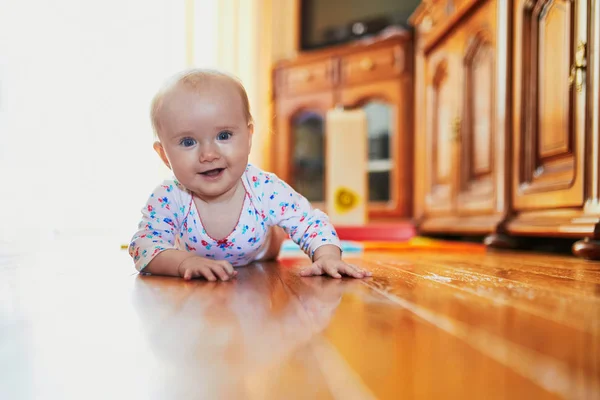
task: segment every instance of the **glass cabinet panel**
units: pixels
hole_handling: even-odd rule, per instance
[[[324,119],[320,114],[310,111],[302,111],[293,118],[291,129],[292,133],[293,181],[292,185],[296,191],[303,195],[311,202],[323,202],[325,198],[324,187],[325,160],[324,135],[325,126]]]
[[[392,108],[389,104],[379,101],[370,101],[361,106],[366,113],[368,132],[367,136],[368,142],[368,171],[369,193],[369,201],[376,202],[385,202],[390,201],[390,182],[392,166],[391,141],[391,136],[393,133],[393,113]]]

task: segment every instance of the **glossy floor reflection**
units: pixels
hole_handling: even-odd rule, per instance
[[[296,272],[308,259],[288,259],[240,268],[237,280],[221,283],[138,276],[125,253],[109,249],[96,259],[89,259],[84,247],[66,244],[30,253],[0,253],[0,399],[396,399],[400,398],[437,399],[489,398],[493,399],[600,398],[600,265],[567,258],[505,253],[500,254],[413,252],[391,254],[371,253],[352,261],[373,270],[374,278],[361,280],[297,277]]]

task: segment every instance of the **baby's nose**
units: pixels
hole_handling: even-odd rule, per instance
[[[218,149],[213,145],[209,144],[207,145],[201,146],[200,153],[200,161],[203,162],[209,162],[214,160],[218,158],[219,154],[218,153]]]

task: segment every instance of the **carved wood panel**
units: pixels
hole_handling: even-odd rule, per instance
[[[458,97],[456,92],[457,82],[456,78],[460,78],[456,72],[456,66],[450,50],[450,44],[446,43],[431,53],[428,58],[428,68],[426,90],[426,118],[427,154],[431,155],[427,163],[427,186],[426,203],[428,211],[448,211],[453,208],[454,200],[454,176],[455,154],[453,141],[456,133],[454,125],[454,120],[457,115],[456,107]]]
[[[494,144],[496,139],[496,55],[494,26],[496,5],[496,1],[488,1],[460,28],[464,31],[463,63],[464,87],[463,98],[464,108],[461,126],[459,162],[460,166],[458,208],[462,214],[475,212],[477,213],[493,211],[496,197],[495,184],[496,180]]]
[[[577,38],[577,2],[566,0],[548,0],[526,1],[516,1],[516,18],[517,32],[515,36],[516,51],[515,66],[516,94],[515,109],[515,177],[513,189],[513,200],[517,208],[528,209],[555,207],[578,206],[583,204],[583,150],[585,126],[585,103],[580,90],[569,79],[571,67],[576,56]]]

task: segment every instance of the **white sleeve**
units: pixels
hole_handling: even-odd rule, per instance
[[[341,248],[341,244],[336,232],[327,215],[319,209],[315,209],[306,198],[294,190],[291,186],[274,175],[271,173],[265,188],[265,193],[268,197],[269,211],[269,218],[274,225],[281,226],[296,244],[312,259],[315,251],[322,245],[331,244]]]
[[[157,254],[165,250],[175,248],[175,242],[176,234],[181,230],[181,223],[184,219],[185,206],[181,204],[181,190],[173,180],[164,182],[155,188],[141,212],[142,217],[138,225],[138,229],[132,237],[129,247],[129,253],[134,261],[136,269],[141,272]]]

